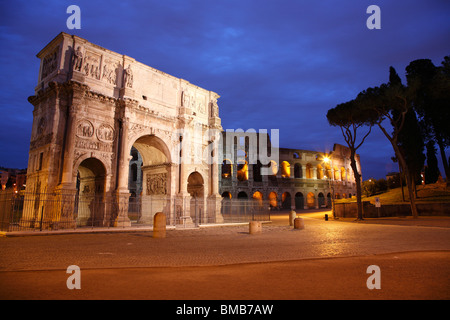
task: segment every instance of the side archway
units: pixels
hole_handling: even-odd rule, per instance
[[[103,226],[107,222],[105,218],[106,208],[105,198],[106,180],[106,169],[103,163],[99,159],[91,157],[83,160],[79,165],[77,169],[77,181],[76,185],[77,189],[77,206],[75,210],[77,213],[77,224],[82,226],[86,225],[97,226]]]
[[[197,225],[204,222],[205,207],[204,200],[205,202],[204,191],[204,180],[202,176],[199,172],[196,171],[191,173],[188,177],[187,191],[191,195],[190,206],[190,215],[193,222]]]

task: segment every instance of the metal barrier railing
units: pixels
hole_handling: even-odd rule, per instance
[[[132,226],[136,227],[153,226],[153,216],[158,212],[162,212],[166,215],[167,225],[176,227],[197,226],[205,224],[217,224],[255,221],[270,221],[269,203],[265,201],[241,199],[237,200],[193,197],[184,198],[163,196],[152,196],[130,197],[125,204],[119,203],[117,198],[113,195],[98,194],[60,193],[32,193],[24,191],[18,192],[6,190],[0,192],[0,231],[22,231],[31,230],[36,231],[84,228],[88,227],[93,228],[127,227]],[[125,206],[123,214],[120,206]],[[121,214],[125,216],[119,220]]]

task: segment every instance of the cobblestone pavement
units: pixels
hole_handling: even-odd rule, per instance
[[[0,271],[27,270],[43,270],[66,269],[68,265],[74,264],[84,268],[162,267],[198,266],[235,264],[351,256],[361,256],[377,254],[414,251],[450,250],[450,228],[440,227],[405,226],[381,224],[347,222],[319,219],[304,215],[305,229],[297,231],[290,226],[286,216],[275,216],[272,223],[264,224],[262,234],[249,234],[249,225],[168,230],[165,239],[153,239],[151,231],[112,232],[41,236],[0,238]]]
[[[8,237],[0,238],[0,290],[13,287],[19,279],[32,279],[38,275],[43,278],[47,274],[47,283],[51,283],[49,275],[56,271],[61,274],[63,284],[67,276],[64,272],[69,265],[78,265],[83,272],[84,279],[90,277],[92,283],[99,279],[99,270],[102,278],[117,279],[117,273],[158,275],[152,280],[154,285],[164,275],[172,281],[179,280],[177,297],[217,299],[213,292],[218,289],[195,291],[198,295],[180,290],[190,282],[182,281],[183,273],[193,279],[200,275],[211,281],[246,281],[241,277],[246,274],[251,278],[258,269],[282,270],[286,274],[299,272],[298,268],[305,268],[310,264],[310,274],[322,270],[322,275],[318,278],[303,279],[304,286],[309,280],[312,289],[319,279],[325,279],[338,272],[345,275],[346,265],[351,268],[353,259],[366,263],[379,262],[390,255],[389,261],[410,253],[408,266],[397,261],[397,269],[409,273],[417,263],[426,264],[436,272],[430,283],[441,285],[438,298],[449,297],[450,289],[449,274],[450,230],[447,218],[422,218],[414,222],[390,220],[379,224],[373,221],[355,222],[348,220],[323,220],[323,213],[302,215],[306,229],[296,230],[288,224],[287,215],[273,216],[273,221],[263,225],[262,234],[250,234],[248,225],[168,230],[166,238],[160,239],[152,238],[152,231],[138,231]],[[151,293],[146,292],[145,298],[174,299],[168,291],[166,296],[161,293],[170,289],[169,281],[159,287],[159,291],[152,287]],[[232,299],[262,297],[253,291],[254,296],[245,295],[243,288],[234,288],[243,295],[231,296]],[[0,292],[2,298],[23,297],[12,293]],[[411,276],[420,278],[420,273],[429,273],[429,269],[424,269]],[[280,298],[290,299],[303,296],[285,296],[281,293]],[[329,265],[331,261],[341,261],[341,265]],[[264,287],[270,298],[270,292],[277,292]],[[131,295],[130,298],[144,298],[140,295]],[[293,280],[288,277],[282,287]],[[96,295],[88,295],[83,298],[100,297]],[[214,278],[217,270],[222,276]],[[219,267],[214,273],[210,267]],[[314,296],[305,296],[314,299],[321,294]],[[58,291],[49,290],[51,295]],[[365,287],[364,272],[362,282]],[[103,298],[110,297],[106,292]],[[233,279],[231,270],[235,270]],[[311,289],[308,294],[316,292]],[[303,261],[302,267],[297,264]],[[330,269],[323,269],[328,265]]]

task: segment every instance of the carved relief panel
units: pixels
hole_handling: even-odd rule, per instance
[[[166,195],[167,193],[167,173],[160,173],[152,174],[148,173],[146,176],[147,184],[147,195]]]
[[[41,79],[43,79],[56,70],[58,65],[58,58],[59,46],[58,46],[49,54],[43,59],[42,66]]]
[[[103,142],[113,142],[114,140],[114,130],[110,125],[106,124],[102,124],[97,128],[96,132],[98,140],[102,141]]]
[[[119,72],[120,67],[121,69],[121,65],[119,62],[115,62],[109,59],[105,59],[104,66],[103,64],[102,80],[107,82],[109,84],[117,85],[117,81]]]
[[[86,119],[81,119],[77,125],[75,145],[76,148],[94,151],[107,152],[113,152],[113,142],[115,139],[115,130],[108,124],[102,124],[94,126],[93,123]]]
[[[93,124],[89,121],[85,119],[78,121],[76,136],[82,138],[90,138],[93,136],[94,132],[94,128]]]
[[[92,52],[86,51],[85,58],[83,63],[82,72],[87,76],[91,77],[95,79],[100,80],[100,71],[101,55]]]

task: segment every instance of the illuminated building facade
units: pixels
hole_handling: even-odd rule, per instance
[[[280,148],[276,150],[272,148],[278,156],[278,161],[271,160],[265,164],[257,160],[250,161],[251,154],[249,144],[253,141],[259,142],[261,138],[268,139],[268,135],[260,135],[256,133],[231,133],[235,138],[229,139],[234,142],[233,147],[235,152],[228,152],[224,146],[224,154],[219,181],[219,191],[224,199],[253,199],[267,202],[272,209],[279,210],[299,210],[317,208],[330,207],[333,194],[336,199],[356,196],[356,186],[353,172],[350,166],[350,150],[343,145],[335,144],[332,152],[327,153],[307,150]],[[265,167],[270,171],[268,175],[261,174],[261,170]],[[357,165],[360,172],[360,163],[359,156],[357,156]],[[239,156],[238,149],[243,150]],[[260,150],[256,152],[261,155]]]

